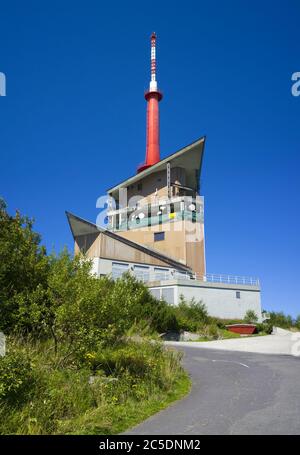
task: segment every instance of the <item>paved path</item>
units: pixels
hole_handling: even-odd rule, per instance
[[[277,355],[268,355],[240,352],[232,352],[183,346],[179,348],[185,352],[184,365],[191,375],[193,385],[191,393],[185,398],[166,409],[151,417],[138,426],[130,430],[126,434],[166,435],[238,434],[300,434],[300,357]]]
[[[224,340],[220,340],[205,342],[166,342],[166,344],[198,348],[200,347],[204,349],[218,349],[232,351],[238,351],[271,354],[278,354],[291,355],[295,348],[300,355],[300,333],[293,333],[289,331],[277,328],[276,327],[274,335],[237,338]]]

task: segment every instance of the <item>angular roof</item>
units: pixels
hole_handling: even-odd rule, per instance
[[[190,179],[196,182],[196,178],[200,178],[205,142],[205,135],[189,145],[170,155],[150,167],[107,190],[110,195],[122,188],[137,182],[149,175],[155,172],[165,170],[167,167],[167,163],[171,163],[172,166],[177,167],[182,167],[186,169],[187,177],[187,182]],[[195,175],[195,170],[198,170],[198,176]]]
[[[67,211],[66,210],[66,214],[72,234],[74,239],[79,236],[91,234],[102,233],[112,238],[153,257],[162,261],[163,261],[176,269],[181,270],[185,272],[191,272],[191,268],[158,251],[127,239],[120,236],[114,232],[99,227],[95,224],[85,220]]]

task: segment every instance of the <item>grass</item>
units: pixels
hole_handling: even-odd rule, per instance
[[[164,409],[173,403],[181,399],[189,393],[191,386],[191,381],[188,375],[184,371],[173,384],[173,389],[165,393],[150,394],[148,398],[138,402],[133,399],[128,399],[125,403],[117,405],[112,408],[107,407],[105,413],[103,409],[91,410],[79,418],[71,422],[66,422],[64,434],[99,434],[108,435],[119,434],[137,425],[154,414]]]
[[[222,339],[227,339],[240,338],[240,334],[232,332],[228,330],[224,329],[218,329],[220,330]]]
[[[128,342],[88,354],[85,361],[70,358],[68,363],[63,366],[60,357],[55,355],[46,342],[35,345],[17,341],[10,344],[10,350],[3,360],[0,359],[0,393],[0,434],[96,434],[109,435],[121,433],[183,397],[189,392],[191,385],[190,378],[181,366],[181,354],[170,348],[164,348],[163,343],[144,341]],[[24,367],[20,369],[16,367],[24,358]],[[17,384],[15,388],[11,389],[11,383]],[[26,388],[20,386],[28,383]]]
[[[232,332],[228,330],[224,329],[218,329],[219,333],[218,338],[214,338],[207,336],[201,336],[197,339],[195,340],[191,340],[188,342],[202,342],[213,341],[230,339],[251,338],[251,337],[264,336],[268,335],[268,333],[262,332],[256,333],[251,335],[247,335],[241,336],[240,334]]]

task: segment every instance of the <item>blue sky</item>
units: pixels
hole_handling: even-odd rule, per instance
[[[165,97],[160,104],[161,120],[161,153],[163,158],[203,135],[207,136],[202,176],[202,190],[206,205],[206,251],[208,272],[260,276],[263,308],[285,311],[295,315],[300,313],[299,266],[299,233],[300,97],[291,96],[291,75],[300,69],[299,46],[300,1],[205,1],[165,2],[39,1],[15,2],[1,2],[0,31],[0,69],[7,77],[7,97],[0,97],[0,145],[1,167],[0,193],[6,200],[12,213],[17,208],[36,219],[36,226],[49,250],[74,246],[64,212],[65,208],[93,222],[97,218],[96,200],[109,187],[135,173],[136,166],[144,160],[145,142],[145,104],[143,93],[149,82],[149,34],[155,30],[158,35],[158,80]]]

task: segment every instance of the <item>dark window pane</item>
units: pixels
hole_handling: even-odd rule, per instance
[[[158,232],[154,233],[154,241],[161,241],[165,239],[165,232]]]

